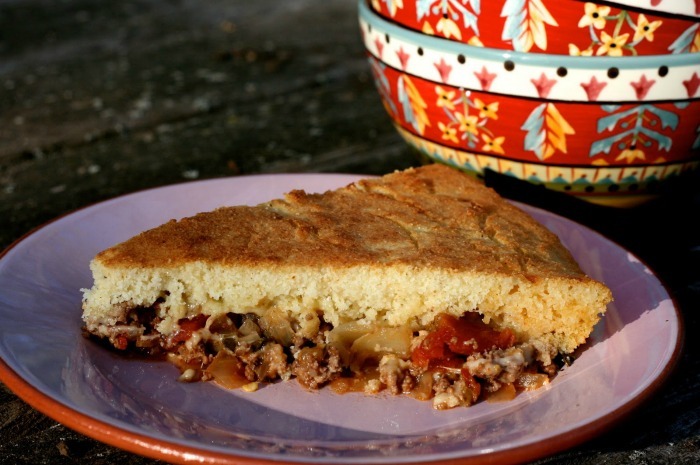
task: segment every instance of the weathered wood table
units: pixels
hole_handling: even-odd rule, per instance
[[[116,3],[94,0],[7,0],[0,2],[0,247],[4,248],[42,223],[84,206],[125,193],[191,180],[262,173],[297,172],[342,172],[380,174],[419,163],[395,133],[373,87],[358,34],[355,0],[297,1],[266,0],[256,1],[124,0]],[[637,254],[666,283],[685,319],[686,341],[676,369],[666,383],[645,403],[611,429],[584,444],[536,462],[552,464],[700,463],[700,233],[696,222],[700,207],[700,192],[695,179],[679,185],[660,200],[631,210],[614,210],[581,203],[486,176],[488,181],[508,197],[544,207],[589,226]],[[41,414],[0,384],[0,463],[119,463],[142,464],[154,462],[79,435]]]

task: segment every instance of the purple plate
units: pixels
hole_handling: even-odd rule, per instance
[[[668,375],[679,354],[682,329],[675,303],[652,271],[626,250],[588,228],[545,211],[520,205],[561,238],[587,274],[608,284],[616,298],[577,361],[562,371],[547,388],[520,394],[512,401],[497,403],[483,402],[471,407],[435,412],[430,403],[392,396],[337,395],[328,389],[309,393],[294,382],[269,385],[253,393],[224,390],[210,383],[183,384],[177,381],[178,371],[167,363],[120,357],[81,337],[81,289],[92,286],[88,263],[98,251],[166,221],[225,205],[261,203],[298,187],[314,193],[348,184],[360,176],[335,174],[301,174],[297,175],[257,175],[187,183],[135,193],[91,206],[49,223],[9,247],[0,258],[0,380],[32,406],[73,429],[104,442],[143,455],[174,462],[236,463],[363,463],[474,462],[487,458],[495,463],[531,460],[580,443],[600,433],[649,396]]]

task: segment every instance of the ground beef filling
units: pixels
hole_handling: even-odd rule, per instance
[[[547,384],[559,369],[550,350],[530,343],[517,344],[513,332],[496,330],[483,323],[476,312],[459,318],[442,313],[429,327],[419,330],[408,327],[375,327],[353,322],[333,328],[311,313],[299,322],[289,322],[282,312],[272,309],[263,315],[230,313],[214,317],[200,315],[179,321],[179,330],[168,336],[158,333],[157,303],[153,307],[127,310],[124,324],[87,328],[91,334],[108,339],[111,345],[120,350],[135,348],[151,355],[163,354],[181,370],[181,381],[211,380],[227,388],[257,389],[260,383],[294,378],[305,388],[313,390],[327,386],[339,393],[352,392],[407,394],[420,400],[432,400],[434,408],[445,409],[470,405],[482,399],[512,399],[518,391],[537,389]]]

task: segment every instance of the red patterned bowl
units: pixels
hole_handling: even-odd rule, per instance
[[[489,169],[601,204],[621,206],[637,205],[654,197],[657,188],[681,174],[697,168],[700,163],[700,54],[626,57],[577,57],[511,52],[493,48],[475,47],[429,36],[397,26],[379,16],[360,1],[360,24],[374,79],[385,107],[400,133],[409,144],[433,161],[444,162],[477,175]]]
[[[642,11],[630,7],[639,1],[617,0],[623,5],[599,4],[574,0],[491,0],[487,2],[479,0],[372,0],[370,4],[373,10],[386,19],[404,27],[430,35],[476,46],[482,46],[522,52],[536,52],[552,54],[610,56],[656,55],[672,53],[700,52],[699,18],[683,17],[652,10]],[[695,12],[694,0],[646,0],[650,7],[675,6],[685,12],[692,6]]]

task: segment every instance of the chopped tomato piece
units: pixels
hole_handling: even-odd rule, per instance
[[[428,334],[419,346],[414,349],[411,355],[412,362],[416,365],[424,368],[447,367],[454,368],[459,367],[462,363],[460,360],[456,359],[455,354],[450,351],[447,346],[444,339],[444,334],[440,331],[435,331]]]
[[[441,315],[434,330],[429,333],[422,342],[412,353],[412,360],[414,364],[424,368],[437,366],[450,367],[457,367],[461,365],[461,360],[459,356],[466,356],[494,349],[503,349],[513,346],[515,342],[515,337],[512,331],[508,330],[498,331],[491,328],[482,321],[478,314],[470,313],[459,318],[446,314]]]
[[[172,342],[176,343],[187,341],[192,335],[196,331],[204,327],[209,316],[201,314],[189,319],[182,319],[177,322],[180,328],[174,335],[172,338]]]
[[[120,350],[126,350],[128,345],[128,340],[126,336],[120,334],[120,335],[116,336],[116,337],[113,343],[115,347],[116,348]]]
[[[465,315],[458,319],[450,315],[443,315],[440,322],[449,339],[446,339],[448,346],[453,352],[464,355],[469,355],[493,349],[504,349],[512,346],[515,342],[515,335],[509,330],[498,331],[490,327],[483,322],[478,314],[474,313],[470,313]]]

